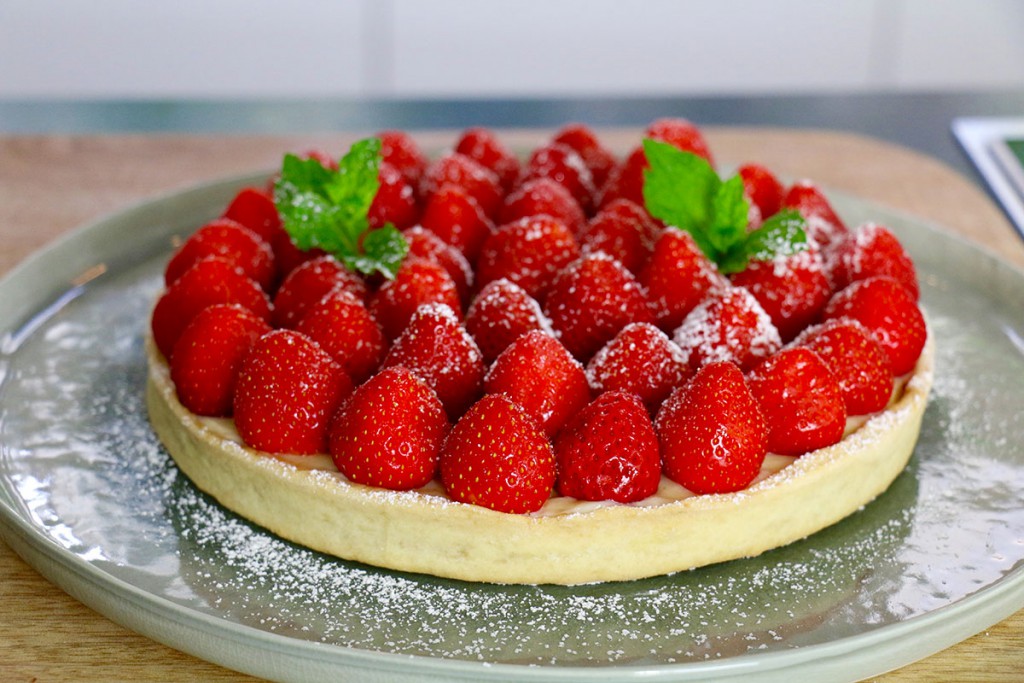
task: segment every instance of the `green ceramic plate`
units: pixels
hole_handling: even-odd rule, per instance
[[[479,585],[386,571],[330,558],[289,544],[227,512],[198,491],[177,470],[149,429],[142,398],[146,374],[142,340],[172,239],[214,216],[248,178],[221,182],[146,203],[85,227],[22,264],[0,284],[0,529],[7,542],[44,576],[102,614],[160,642],[237,670],[281,681],[641,681],[858,680],[916,660],[981,630],[1024,606],[1024,391],[1024,275],[994,258],[912,218],[835,193],[835,204],[850,223],[872,219],[894,227],[918,263],[925,305],[938,343],[936,384],[915,457],[887,493],[850,518],[806,540],[752,559],[644,581],[575,587],[518,587]]]

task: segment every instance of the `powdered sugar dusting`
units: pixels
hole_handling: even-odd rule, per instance
[[[781,339],[770,318],[754,297],[743,287],[730,287],[707,298],[689,313],[674,333],[673,339],[688,358],[691,366],[696,367],[713,362],[728,361],[748,368],[756,360],[765,358],[782,347]],[[738,318],[741,325],[733,324]],[[723,312],[727,312],[727,317],[723,318]]]

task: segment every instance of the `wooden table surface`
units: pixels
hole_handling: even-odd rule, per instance
[[[62,233],[141,199],[220,177],[278,165],[281,153],[319,147],[334,152],[344,149],[356,137],[330,133],[318,136],[0,136],[0,275]],[[937,161],[909,150],[859,136],[825,131],[709,128],[707,134],[717,158],[735,163],[757,161],[788,177],[805,177],[920,216],[990,248],[1006,260],[1024,267],[1024,247],[999,210],[982,190]],[[5,615],[0,622],[0,681],[246,681],[255,679],[200,660],[144,638],[100,616],[42,578],[6,545],[0,542],[0,601]],[[979,634],[930,657],[874,679],[887,682],[1024,681],[1024,609]],[[638,140],[638,130],[609,130],[603,136],[614,147],[624,151]],[[502,131],[502,138],[514,145],[534,143],[547,137],[543,131]],[[418,137],[426,149],[440,149],[452,143],[453,133],[432,132]]]

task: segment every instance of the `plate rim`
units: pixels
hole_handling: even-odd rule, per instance
[[[309,641],[265,631],[198,611],[138,587],[67,551],[25,518],[7,498],[6,491],[0,497],[0,538],[45,578],[107,618],[156,641],[230,669],[265,676],[283,672],[268,662],[253,671],[251,652],[257,648],[242,641],[258,642],[265,650],[313,665],[306,674],[341,666],[414,677],[443,675],[470,678],[477,676],[494,680],[629,680],[641,678],[654,681],[703,680],[735,680],[752,675],[767,676],[766,680],[789,680],[792,667],[818,661],[811,673],[840,676],[832,680],[855,680],[903,666],[958,642],[1017,612],[1024,604],[1024,566],[1018,567],[966,597],[906,620],[828,642],[763,653],[753,652],[713,661],[638,665],[631,664],[534,666],[392,653]],[[27,256],[0,278],[0,291],[25,278],[94,235],[155,208],[176,202],[199,202],[204,195],[224,194],[267,177],[267,171],[231,175],[146,197],[71,230]],[[1002,259],[989,246],[975,243],[931,221],[840,190],[824,188],[830,196],[904,220],[953,242],[957,249],[972,252],[1024,282],[1024,269]],[[132,602],[163,620],[172,614],[180,629],[200,631],[185,642],[154,632],[157,628],[139,623],[146,619],[117,608],[117,600]],[[19,329],[28,321],[14,307],[0,308],[0,334],[6,335]],[[241,644],[250,654],[214,652],[213,646],[219,641]],[[873,652],[871,666],[850,667],[849,658],[869,649]],[[940,630],[942,639],[921,643],[920,632]],[[47,303],[34,298],[30,307],[36,316],[46,310]],[[6,379],[2,362],[7,350],[0,351],[0,384]],[[98,589],[84,598],[81,594],[89,584]],[[877,667],[882,659],[888,668]]]

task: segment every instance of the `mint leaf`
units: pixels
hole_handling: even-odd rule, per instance
[[[408,246],[401,234],[391,226],[386,238],[371,238],[368,213],[379,187],[380,139],[369,138],[355,143],[340,161],[337,171],[325,167],[315,158],[305,159],[289,154],[284,157],[280,175],[274,186],[274,197],[284,228],[300,250],[319,248],[333,255],[351,269],[367,275],[379,272],[390,278],[394,278],[398,267],[408,250]]]
[[[408,252],[409,245],[402,233],[389,223],[385,227],[367,232],[362,242],[363,254],[345,259],[346,264],[362,272],[368,272],[366,268],[372,268],[386,274],[393,278]]]
[[[797,210],[786,209],[766,219],[758,229],[750,233],[746,241],[746,251],[748,259],[767,261],[779,256],[787,256],[807,248],[806,222]]]
[[[650,167],[644,170],[643,196],[648,212],[666,223],[691,233],[697,243],[705,253],[714,250],[704,232],[712,214],[712,198],[722,182],[707,161],[699,156],[682,152],[670,144],[645,138],[643,148]]]
[[[660,141],[644,139],[643,147],[649,166],[644,172],[643,194],[645,206],[651,215],[692,235],[697,246],[726,274],[743,271],[751,259],[768,260],[777,256],[795,253],[804,247],[807,240],[802,217],[795,211],[787,210],[767,219],[759,229],[748,233],[749,207],[742,178],[738,174],[723,182],[708,161],[700,156]]]
[[[712,198],[712,210],[711,219],[707,229],[709,240],[719,253],[727,253],[734,244],[744,242],[749,213],[749,205],[744,197],[744,187],[740,176],[735,176],[720,185]]]

